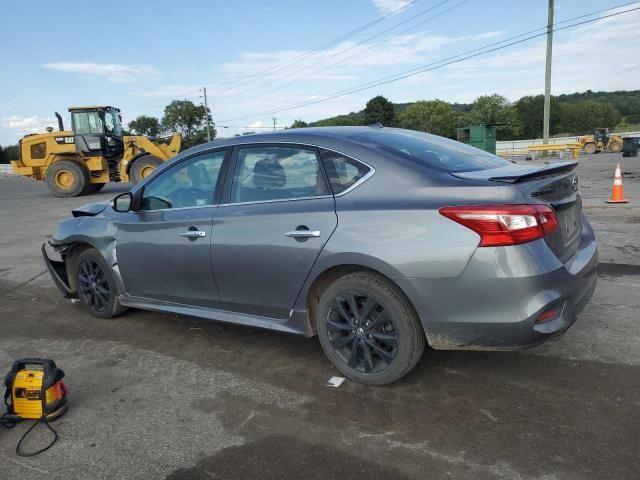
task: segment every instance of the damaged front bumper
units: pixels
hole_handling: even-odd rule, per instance
[[[55,249],[54,253],[50,254],[47,249],[48,245],[43,243],[41,250],[47,268],[53,279],[55,284],[59,288],[66,298],[77,298],[77,293],[70,288],[68,278],[68,274],[65,261],[61,254],[65,248],[59,249],[49,244],[50,247]]]

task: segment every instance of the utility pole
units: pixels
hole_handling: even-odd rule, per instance
[[[551,79],[552,57],[553,27],[554,0],[548,0],[548,15],[547,34],[546,57],[545,80],[544,113],[543,111],[543,143],[547,144],[549,140],[550,103]]]
[[[276,117],[272,117],[273,123],[273,130],[276,131],[277,118]]]
[[[206,87],[203,87],[204,107],[205,105],[206,121],[207,141],[211,142],[210,121],[209,111],[207,101],[207,96]]]

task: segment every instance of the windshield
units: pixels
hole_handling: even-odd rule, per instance
[[[105,124],[107,134],[111,136],[120,137],[122,136],[122,131],[119,116],[117,110],[106,110],[104,114]]]
[[[353,135],[351,139],[363,144],[440,171],[449,172],[458,172],[484,170],[496,168],[510,164],[510,162],[490,153],[462,143],[442,137],[421,132],[393,130],[373,131]]]

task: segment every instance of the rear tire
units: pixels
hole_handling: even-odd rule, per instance
[[[397,381],[409,372],[422,356],[426,341],[419,319],[412,307],[395,285],[380,276],[366,272],[358,272],[341,277],[330,285],[321,296],[318,308],[317,329],[320,342],[325,353],[334,366],[347,377],[357,382],[372,385],[385,385]]]
[[[128,308],[119,305],[117,287],[112,272],[103,258],[97,250],[90,248],[79,253],[75,263],[76,288],[79,300],[87,311],[95,317],[107,319],[123,314]]]
[[[622,149],[622,144],[619,142],[615,141],[610,143],[609,142],[608,148],[609,152],[614,153],[619,153]]]
[[[583,148],[585,153],[588,154],[593,154],[597,152],[596,144],[592,142],[588,143],[586,143]]]
[[[149,155],[145,155],[134,160],[130,170],[129,178],[132,184],[136,185],[153,172],[157,167],[163,163],[162,160],[154,156]]]
[[[86,167],[78,162],[70,160],[58,160],[48,167],[46,174],[46,183],[52,194],[58,197],[75,197],[83,194],[89,182],[89,173]]]

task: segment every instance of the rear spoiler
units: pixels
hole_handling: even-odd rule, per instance
[[[576,168],[579,162],[571,161],[552,163],[540,166],[536,165],[525,165],[519,164],[506,166],[493,169],[468,172],[457,172],[452,174],[456,177],[473,180],[488,180],[497,182],[512,183],[517,183],[526,181],[537,177],[537,179],[549,176],[553,176],[565,172],[570,172]]]

